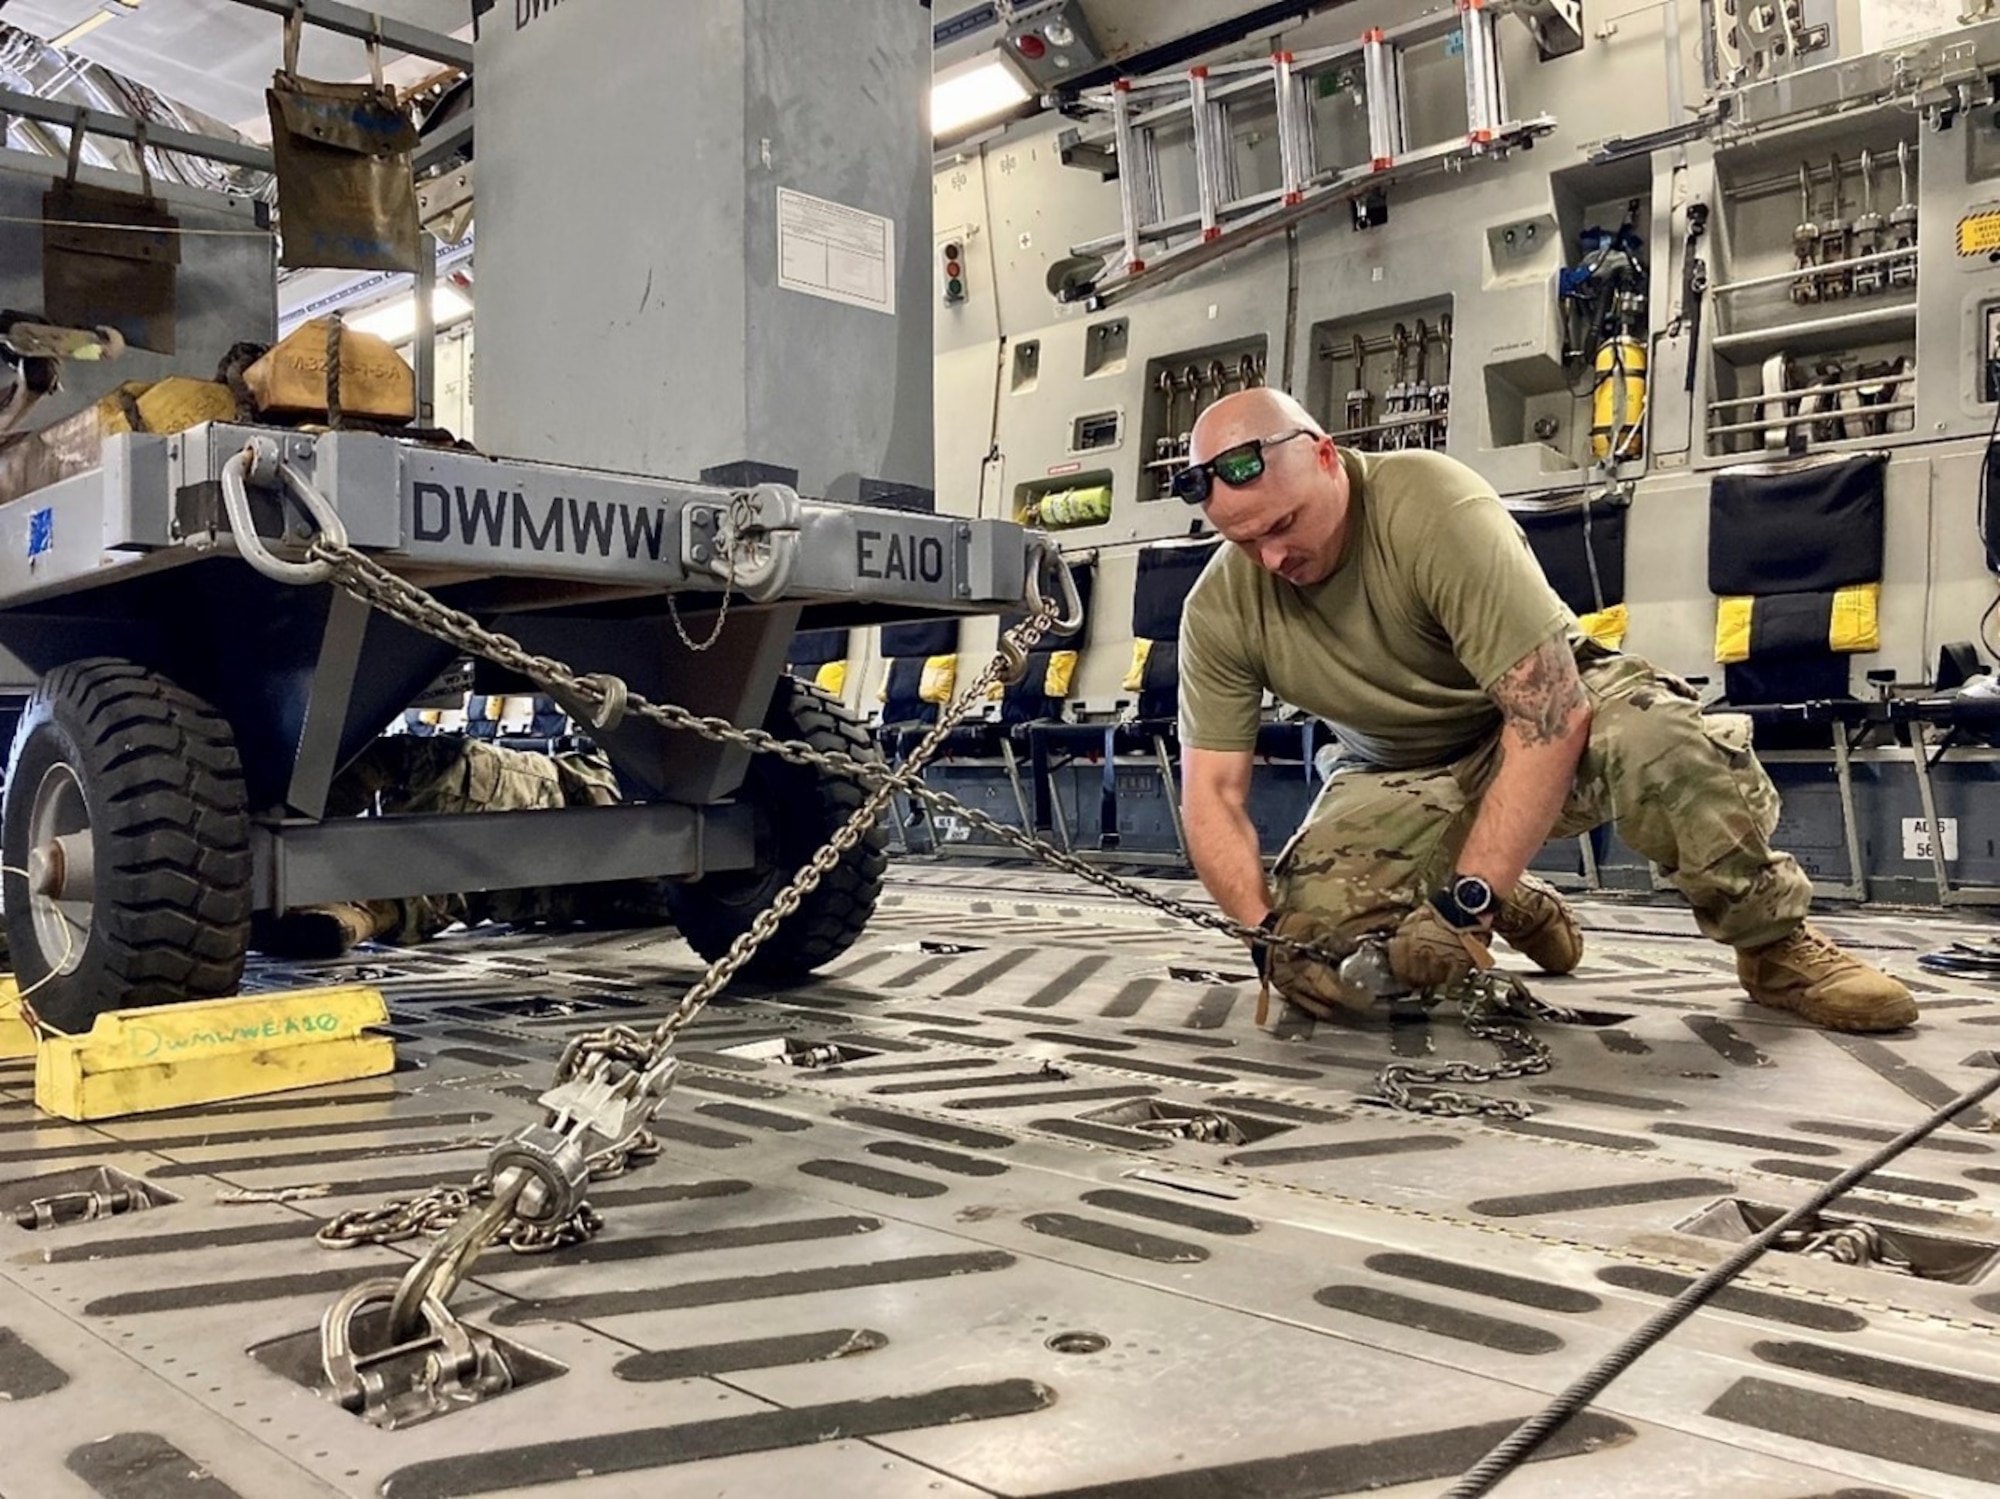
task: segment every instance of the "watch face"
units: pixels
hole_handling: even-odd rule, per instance
[[[1484,914],[1494,901],[1490,886],[1482,879],[1472,876],[1461,876],[1452,886],[1452,899],[1469,915],[1478,916]]]

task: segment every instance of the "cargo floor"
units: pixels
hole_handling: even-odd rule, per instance
[[[1594,904],[1585,968],[1539,988],[1596,1023],[1545,1031],[1558,1061],[1551,1075],[1498,1086],[1536,1110],[1521,1124],[1417,1119],[1358,1101],[1391,1056],[1490,1059],[1455,1023],[1258,1026],[1241,951],[1042,873],[904,864],[865,940],[808,988],[719,1001],[689,1031],[657,1161],[592,1193],[609,1223],[595,1243],[536,1257],[489,1252],[454,1305],[470,1321],[554,1361],[562,1373],[415,1428],[378,1432],[293,1380],[281,1366],[342,1287],[407,1265],[413,1246],[323,1251],[311,1231],[332,1213],[472,1174],[491,1139],[525,1120],[566,1036],[611,1021],[650,1024],[699,969],[671,934],[473,935],[321,965],[256,969],[262,987],[368,977],[390,995],[403,1070],[367,1083],[85,1128],[38,1119],[27,1064],[0,1064],[0,1183],[102,1165],[130,1174],[169,1199],[143,1212],[41,1232],[0,1221],[0,1487],[12,1499],[289,1499],[293,1495],[858,1496],[1085,1495],[1114,1499],[1300,1499],[1357,1492],[1434,1496],[1502,1434],[1614,1346],[1765,1209],[1784,1207],[1973,1081],[2000,1034],[2000,991],[1918,970],[1918,953],[1993,929],[1919,914],[1828,917],[1825,926],[1920,989],[1921,1027],[1883,1039],[1830,1036],[1743,1003],[1728,953],[1702,942],[1679,909]],[[1991,1495],[2000,1479],[2000,1143],[1984,1115],[1952,1124],[1841,1205],[1882,1227],[1919,1275],[1775,1253],[1655,1350],[1499,1490],[1531,1496],[1781,1499]],[[843,1048],[840,1066],[802,1068],[755,1054],[767,1040]],[[1227,1120],[1226,1143],[1163,1134],[1180,1111]],[[324,1187],[324,1195],[230,1204],[226,1192]]]

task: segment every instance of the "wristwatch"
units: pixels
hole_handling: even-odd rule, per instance
[[[1489,883],[1478,876],[1455,874],[1433,898],[1431,903],[1447,923],[1457,929],[1469,929],[1477,926],[1492,913],[1496,904],[1495,895]]]

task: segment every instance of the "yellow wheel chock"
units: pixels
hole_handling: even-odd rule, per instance
[[[389,1022],[386,1003],[379,990],[359,985],[287,991],[109,1012],[99,1015],[89,1033],[36,1035],[22,1017],[18,988],[11,977],[0,979],[0,1058],[35,1057],[36,1107],[63,1120],[84,1121],[205,1104],[386,1074],[395,1066],[393,1039],[370,1031]]]

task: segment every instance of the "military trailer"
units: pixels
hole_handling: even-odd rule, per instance
[[[489,630],[654,700],[856,757],[875,754],[853,712],[784,672],[795,631],[924,615],[1018,609],[1061,568],[1020,524],[930,513],[929,332],[924,307],[927,146],[909,121],[929,75],[928,29],[877,4],[823,35],[749,22],[689,60],[676,167],[684,189],[639,206],[572,172],[546,113],[552,73],[599,66],[607,32],[565,12],[489,31],[495,109],[481,114],[482,438],[505,459],[369,429],[302,431],[223,420],[103,436],[0,510],[0,680],[17,717],[3,809],[7,920],[15,970],[44,1021],[83,1030],[105,1009],[229,995],[240,981],[253,912],[438,892],[661,877],[676,923],[705,956],[718,956],[862,800],[855,783],[610,712],[587,729],[618,769],[625,803],[520,816],[325,817],[332,781],[464,648],[386,616],[300,554],[311,538],[342,540]],[[69,389],[39,409],[56,419],[103,397],[106,380],[208,370],[241,340],[270,340],[275,316],[269,237],[250,202],[183,194],[177,330],[112,362],[66,364]],[[758,959],[765,974],[796,977],[845,950],[872,912],[885,858],[874,834],[852,851]],[[39,306],[45,266],[34,220],[64,164],[12,155],[0,175],[8,217],[0,305]],[[744,118],[745,89],[796,112],[823,108],[840,70],[804,73],[829,59],[896,81],[871,108],[844,111],[842,139]],[[795,151],[774,194],[769,170],[737,159],[748,130]],[[588,241],[565,304],[526,285]],[[652,107],[652,89],[574,97],[576,110]],[[656,135],[611,128],[607,150],[658,162]],[[537,110],[507,108],[515,71]],[[483,665],[480,686],[527,690]]]

